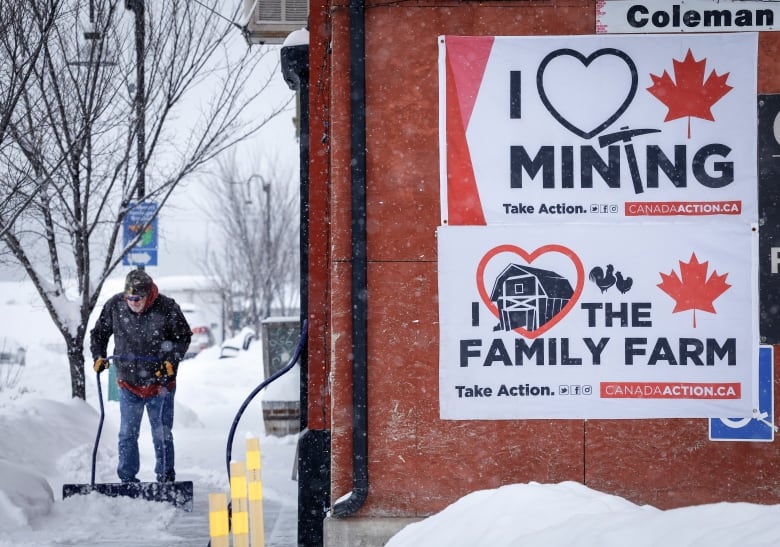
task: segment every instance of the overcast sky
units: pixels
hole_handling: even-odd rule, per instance
[[[158,225],[158,265],[148,267],[152,276],[192,274],[201,274],[200,260],[204,256],[207,237],[216,231],[203,210],[203,203],[208,202],[206,189],[210,182],[205,175],[188,179],[177,188],[161,213]],[[241,172],[252,173],[252,165],[258,165],[257,156],[272,158],[280,163],[280,172],[293,174],[297,185],[299,146],[295,134],[294,120],[294,101],[290,110],[274,118],[255,136],[238,146],[237,158],[241,161]],[[257,106],[258,118],[270,107],[294,95],[294,91],[289,89],[277,66],[271,85]],[[24,279],[25,275],[18,266],[0,265],[0,280],[15,280]],[[274,48],[266,57],[267,63],[258,68],[263,72],[257,76],[264,79],[266,70],[272,70],[279,59],[279,46],[265,46]],[[236,28],[236,39],[232,45],[239,51],[248,46]],[[128,271],[128,267],[119,265],[114,276],[123,276]]]
[[[207,195],[208,176],[189,181],[177,188],[163,212],[159,221],[159,235],[158,266],[149,268],[152,275],[174,275],[199,273],[198,258],[203,256],[206,238],[215,232],[202,207]],[[271,120],[255,137],[239,146],[237,155],[242,165],[242,171],[251,173],[251,167],[258,164],[257,156],[281,162],[280,171],[292,173],[297,184],[299,159],[299,145],[295,135],[294,115],[294,105],[291,110]],[[282,78],[281,73],[278,69],[265,104],[274,104],[294,95]],[[279,53],[273,53],[267,57],[270,62],[276,62],[279,58]],[[262,115],[263,107],[258,108],[258,115]]]
[[[207,238],[216,231],[203,209],[203,203],[209,201],[207,187],[211,182],[206,175],[189,180],[176,189],[171,199],[161,213],[158,223],[159,234],[158,265],[148,269],[152,275],[166,275],[199,274],[201,268],[200,263],[205,252]],[[293,102],[290,110],[270,121],[256,136],[239,146],[236,156],[241,162],[241,172],[252,173],[252,166],[257,165],[259,156],[281,162],[280,172],[292,173],[298,183],[299,147],[293,122],[295,114]],[[275,105],[294,95],[282,78],[281,71],[277,66],[270,86],[257,106],[258,118]],[[274,49],[265,58],[257,78],[265,78],[266,71],[271,71],[280,59],[280,46],[264,46]],[[239,54],[249,46],[236,28],[231,47]],[[237,0],[225,0],[222,12],[226,14],[231,12]],[[127,267],[119,267],[115,273],[121,276],[127,271]]]

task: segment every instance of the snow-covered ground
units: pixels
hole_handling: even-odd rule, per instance
[[[67,360],[61,338],[28,284],[0,283],[0,340],[9,336],[27,348],[26,363],[16,381],[7,375],[10,367],[0,364],[0,546],[111,545],[126,546],[207,545],[209,532],[207,504],[208,493],[229,492],[225,457],[228,432],[239,407],[263,378],[262,351],[259,340],[235,358],[221,360],[216,346],[181,364],[177,384],[174,433],[177,479],[194,481],[196,508],[201,514],[186,513],[169,505],[139,500],[108,498],[95,494],[61,499],[62,483],[90,483],[92,454],[99,417],[96,376],[87,364],[87,402],[72,399]],[[246,408],[235,435],[233,460],[243,460],[247,436],[260,437],[264,498],[269,504],[297,511],[297,484],[293,479],[296,436],[278,437],[264,435],[260,395]],[[116,482],[118,402],[105,400],[106,414],[96,464],[96,482]],[[139,446],[141,453],[140,480],[154,480],[154,455],[147,421],[145,417]],[[286,394],[298,381],[295,368],[272,385],[276,394]],[[103,397],[108,398],[108,373],[101,374]],[[181,535],[182,530],[199,538],[196,543]]]
[[[510,485],[491,490],[478,491],[466,496],[438,514],[404,529],[387,543],[386,547],[454,546],[490,547],[780,547],[780,505],[763,506],[743,503],[739,504],[721,503],[663,511],[649,506],[638,506],[622,498],[598,492],[573,481],[558,484],[544,485],[535,483]]]
[[[94,373],[88,368],[87,401],[71,400],[66,357],[58,334],[27,284],[0,283],[0,339],[11,336],[28,348],[27,362],[16,384],[0,389],[0,547],[92,546],[105,545],[132,546],[207,545],[208,513],[188,514],[167,505],[137,500],[107,498],[94,494],[61,500],[61,484],[90,482],[91,454],[99,414]],[[437,514],[404,529],[388,542],[386,547],[645,547],[780,547],[780,505],[722,503],[662,511],[569,482],[558,484],[519,484],[471,493]],[[177,389],[174,430],[178,478],[195,481],[195,498],[202,500],[211,492],[227,492],[225,447],[228,430],[242,402],[262,379],[261,347],[257,342],[235,359],[219,359],[216,347],[182,364]],[[260,437],[266,505],[294,511],[298,487],[291,477],[294,461],[295,437],[278,438],[264,435],[259,398],[248,407],[237,431],[233,459],[243,458],[245,437],[253,435]],[[115,482],[117,403],[107,402],[105,423],[98,456],[97,481]],[[142,460],[141,480],[153,480],[153,453],[146,423],[140,441]],[[298,383],[293,371],[274,385],[275,394],[287,394]],[[0,365],[0,383],[12,383]]]

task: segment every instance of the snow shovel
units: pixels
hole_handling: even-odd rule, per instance
[[[76,495],[84,495],[95,492],[111,497],[120,497],[139,498],[151,501],[167,502],[188,512],[193,511],[193,481],[158,482],[96,483],[95,476],[96,458],[105,415],[100,376],[100,372],[96,373],[98,395],[100,407],[100,416],[97,433],[92,454],[91,482],[87,484],[63,484],[62,493],[64,499]],[[108,361],[117,357],[109,356]]]

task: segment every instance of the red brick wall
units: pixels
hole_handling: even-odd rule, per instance
[[[368,291],[369,495],[361,516],[422,516],[440,510],[468,492],[516,482],[580,480],[588,486],[662,508],[723,500],[780,503],[780,484],[777,479],[780,453],[776,443],[714,443],[707,440],[707,420],[617,420],[441,421],[438,416],[438,355],[436,226],[440,223],[439,186],[437,36],[444,34],[475,35],[558,35],[595,33],[595,1],[403,2],[388,4],[379,0],[366,2],[366,58]],[[317,284],[312,293],[309,366],[321,371],[312,381],[315,393],[325,393],[326,372],[330,372],[332,451],[332,496],[334,501],[352,489],[351,436],[350,179],[349,21],[347,0],[332,3],[312,1],[311,69],[312,93],[311,173],[313,238],[311,279]],[[762,33],[759,42],[759,93],[780,92],[780,72],[776,63],[780,33]],[[311,401],[309,415],[326,416],[327,397]]]

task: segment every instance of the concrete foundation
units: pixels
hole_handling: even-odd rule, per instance
[[[380,547],[385,545],[390,538],[407,525],[422,520],[415,518],[347,518],[339,519],[328,516],[324,521],[324,542],[323,547]]]

